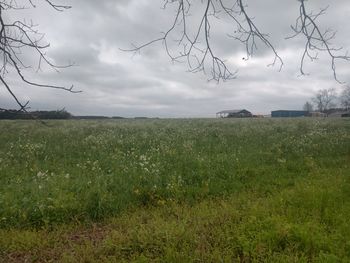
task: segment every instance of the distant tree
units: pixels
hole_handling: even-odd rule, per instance
[[[312,103],[311,103],[308,101],[304,104],[303,109],[304,111],[311,112],[313,111],[313,107]]]
[[[341,105],[346,109],[350,109],[350,86],[346,86],[343,90],[340,97]]]
[[[336,104],[335,102],[337,98],[335,89],[333,88],[329,88],[331,89],[324,89],[320,90],[316,93],[314,98],[312,99],[317,108],[320,112],[324,112],[330,109],[331,108],[336,106]]]

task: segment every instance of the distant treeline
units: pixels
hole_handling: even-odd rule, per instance
[[[113,117],[101,116],[90,115],[92,116],[87,115],[89,116],[72,116],[73,119],[89,120],[108,119],[124,119],[124,117],[116,116]]]
[[[30,111],[26,112],[14,110],[10,110],[0,109],[0,119],[12,120],[21,119],[25,120],[34,119],[48,120],[51,119],[79,119],[83,120],[110,119],[124,119],[123,117],[117,116],[112,117],[100,116],[74,116],[70,113],[65,110],[47,111]]]
[[[10,120],[19,119],[68,119],[72,118],[72,114],[64,110],[50,111],[32,111],[28,112],[13,110],[0,110],[0,119],[6,119]]]
[[[8,110],[0,108],[0,119],[13,120],[21,119],[25,120],[36,119],[44,120],[57,119],[64,119],[87,120],[103,120],[107,119],[111,120],[116,119],[125,119],[124,117],[118,116],[109,117],[105,116],[90,115],[82,116],[75,116],[65,110],[47,111],[27,111],[27,112],[15,110]],[[136,117],[130,119],[157,119],[159,118],[137,117]]]

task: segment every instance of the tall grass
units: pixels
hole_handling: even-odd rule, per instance
[[[141,120],[95,121],[52,121],[46,126],[32,121],[0,121],[0,228],[28,228],[53,225],[70,222],[94,222],[121,214],[125,210],[139,207],[162,206],[172,203],[192,205],[204,200],[229,197],[241,193],[252,192],[258,198],[272,198],[274,206],[286,208],[280,213],[291,214],[296,221],[317,213],[329,227],[338,223],[332,219],[337,212],[335,208],[350,203],[350,122],[346,120],[305,119],[279,120]]]

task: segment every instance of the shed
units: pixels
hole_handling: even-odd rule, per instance
[[[224,118],[249,118],[253,117],[253,114],[249,111],[245,109],[240,109],[236,110],[227,110],[221,111],[217,113],[216,114],[217,117]]]
[[[271,112],[271,117],[277,118],[294,117],[304,117],[308,115],[308,111],[290,110],[276,110]]]

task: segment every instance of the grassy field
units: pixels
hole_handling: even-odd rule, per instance
[[[35,121],[0,121],[0,262],[231,262],[350,262],[350,121],[345,119],[285,119],[219,120],[127,120],[105,121],[49,121],[47,127]]]

